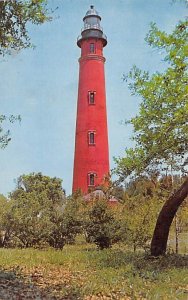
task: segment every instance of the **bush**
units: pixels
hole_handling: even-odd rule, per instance
[[[4,219],[1,225],[1,229],[4,233],[4,246],[33,247],[42,247],[45,245],[49,245],[57,248],[62,249],[65,244],[73,242],[76,234],[80,231],[79,223],[76,217],[77,208],[74,202],[74,206],[72,201],[67,201],[64,195],[64,192],[61,185],[62,183],[61,179],[45,176],[40,173],[33,173],[28,175],[23,175],[18,178],[17,187],[13,193],[10,196],[9,206],[4,216]]]
[[[53,228],[50,234],[48,239],[49,245],[57,249],[63,249],[64,245],[67,244],[72,244],[75,242],[75,238],[77,234],[81,232],[81,223],[78,212],[79,207],[75,201],[76,200],[70,199],[64,203],[64,205],[57,210],[53,220]]]
[[[108,201],[103,199],[102,200],[94,199],[93,202],[88,204],[88,208],[87,212],[85,216],[84,228],[87,236],[87,240],[91,242],[93,242],[97,245],[99,249],[109,248],[114,243],[118,242],[120,239],[119,233],[120,231],[120,223],[116,220],[115,216],[115,212],[113,210],[109,205]]]

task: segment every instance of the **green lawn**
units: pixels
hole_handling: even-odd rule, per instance
[[[169,255],[157,259],[153,259],[144,255],[143,253],[134,253],[119,246],[106,250],[98,251],[94,245],[83,244],[81,245],[68,245],[61,251],[56,251],[52,249],[45,250],[25,249],[0,249],[1,272],[0,273],[0,299],[26,299],[26,294],[29,299],[130,299],[188,299],[188,265],[187,256],[179,255]],[[11,293],[18,295],[22,298],[14,298]]]

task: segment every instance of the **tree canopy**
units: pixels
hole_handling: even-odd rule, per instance
[[[30,23],[38,25],[51,20],[50,11],[47,6],[48,1],[46,0],[1,0],[0,3],[0,55],[11,54],[13,50],[18,51],[25,48],[31,47],[32,45],[28,32],[28,24]],[[20,116],[10,116],[0,115],[0,148],[5,148],[11,140],[10,135],[10,130],[5,131],[2,123],[8,120],[12,123],[16,120],[20,120]]]
[[[17,180],[17,187],[10,195],[10,207],[7,213],[10,217],[5,219],[5,225],[4,227],[5,231],[9,230],[10,234],[8,241],[16,238],[20,243],[26,247],[39,244],[47,241],[52,232],[55,225],[54,222],[54,217],[57,211],[61,210],[64,202],[64,193],[62,187],[62,180],[56,177],[52,178],[48,176],[42,175],[42,173],[32,173],[32,174],[20,176]]]
[[[28,24],[31,23],[37,25],[41,24],[52,19],[50,13],[53,12],[49,10],[47,6],[48,2],[47,0],[1,0],[0,3],[0,55],[10,54],[14,51],[19,51],[24,48],[33,47],[28,33]],[[20,116],[10,116],[0,115],[0,148],[5,148],[10,141],[10,130],[5,131],[4,128],[3,123],[7,121],[13,122],[19,119],[20,121]]]
[[[38,25],[50,20],[51,19],[47,5],[47,0],[5,0],[0,2],[0,55],[10,54],[12,49],[18,51],[24,48],[30,47],[31,43],[27,28],[28,23],[32,23]]]
[[[5,148],[7,146],[11,139],[10,134],[10,130],[5,130],[3,124],[3,123],[7,121],[11,123],[14,123],[16,121],[20,121],[21,119],[21,117],[20,116],[16,116],[10,115],[12,116],[8,117],[4,115],[0,115],[0,148]]]
[[[129,83],[132,94],[140,96],[142,100],[138,115],[128,121],[133,125],[134,131],[133,139],[135,143],[135,148],[126,149],[124,158],[116,159],[117,165],[117,173],[124,178],[132,174],[139,174],[160,166],[173,166],[180,169],[185,172],[186,158],[188,151],[188,103],[187,99],[188,95],[188,75],[187,71],[188,41],[188,30],[187,32],[188,19],[179,22],[172,33],[168,34],[163,31],[159,30],[157,26],[153,23],[146,38],[147,43],[152,47],[163,52],[164,56],[164,60],[167,64],[167,68],[162,72],[157,72],[151,75],[146,71],[141,71],[138,67],[134,66],[128,75],[124,77]]]
[[[159,50],[163,53],[165,62],[167,65],[163,72],[156,72],[151,75],[147,71],[143,71],[134,66],[128,75],[124,77],[129,83],[129,87],[133,95],[140,96],[142,100],[140,105],[139,114],[127,122],[132,124],[134,129],[133,141],[135,142],[135,147],[125,150],[125,157],[116,159],[117,166],[116,171],[122,181],[129,176],[139,176],[145,174],[162,174],[165,169],[166,174],[170,173],[174,176],[175,172],[181,172],[185,178],[187,175],[188,135],[188,74],[187,70],[188,66],[188,18],[178,23],[172,33],[168,34],[160,29],[153,23],[146,38],[147,43],[153,48]],[[165,253],[167,245],[169,230],[176,212],[188,194],[188,177],[175,193],[172,185],[171,195],[166,201],[159,214],[155,228],[151,244],[151,254],[157,256]]]

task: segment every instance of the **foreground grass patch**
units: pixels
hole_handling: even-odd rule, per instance
[[[100,251],[96,250],[94,245],[71,245],[64,247],[63,251],[56,251],[52,249],[45,250],[25,249],[0,249],[0,256],[1,268],[0,279],[4,279],[11,289],[11,284],[17,280],[20,284],[21,289],[29,290],[35,289],[36,299],[122,299],[188,299],[188,273],[187,269],[188,265],[187,256],[170,255],[156,259],[148,258],[142,253],[135,254],[123,249],[117,248]],[[2,299],[11,299],[10,298],[0,298]]]

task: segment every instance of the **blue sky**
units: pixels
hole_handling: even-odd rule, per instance
[[[55,0],[48,0],[51,8],[59,7],[55,13],[53,21],[39,26],[29,26],[29,30],[33,43],[37,46],[34,50],[28,49],[0,59],[0,96],[1,114],[12,115],[20,114],[22,118],[21,124],[10,125],[12,140],[8,147],[0,152],[0,167],[1,171],[0,192],[6,195],[15,188],[15,179],[21,175],[33,172],[41,172],[46,175],[59,177],[63,179],[63,186],[66,190],[67,194],[71,193],[74,150],[74,142],[78,81],[78,59],[80,55],[80,50],[75,43],[83,24],[82,19],[91,4],[93,4],[102,17],[102,24],[104,31],[108,38],[108,45],[104,48],[106,79],[107,105],[110,155],[111,168],[114,167],[113,157],[122,156],[125,148],[131,146],[131,128],[123,125],[123,120],[128,119],[138,112],[139,99],[131,96],[126,83],[122,81],[123,74],[128,72],[133,64],[143,69],[153,72],[164,68],[163,55],[149,47],[144,40],[151,21],[156,22],[161,29],[168,32],[172,31],[176,23],[186,15],[186,7],[178,2],[172,5],[171,0]]]

